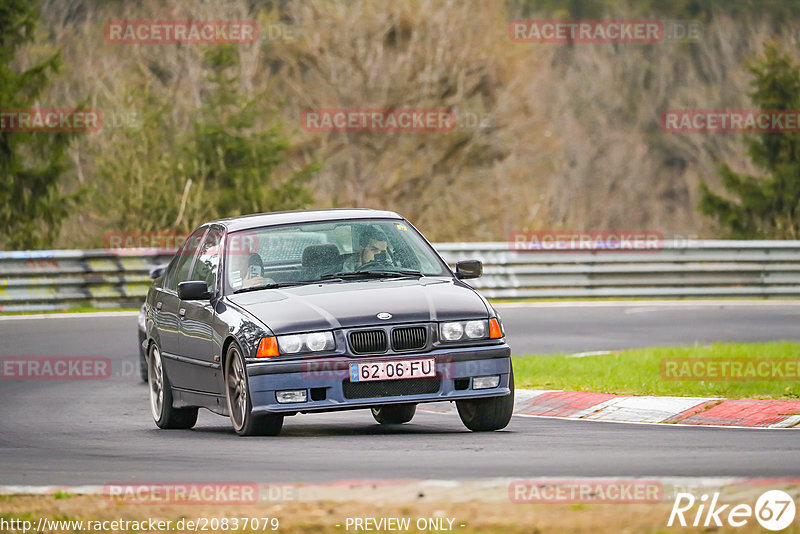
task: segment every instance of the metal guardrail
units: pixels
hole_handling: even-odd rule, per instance
[[[488,298],[692,297],[800,297],[800,241],[693,241],[677,245],[665,242],[662,249],[629,251],[595,250],[569,251],[513,251],[508,242],[472,243],[442,243],[434,246],[452,266],[460,259],[480,259],[484,264],[484,276],[468,282]],[[149,270],[170,260],[170,254],[160,251],[117,249],[79,251],[69,250],[0,252],[0,311],[18,311],[60,309],[77,306],[118,307],[138,306],[150,285]]]
[[[800,241],[690,241],[678,244],[665,242],[661,249],[626,251],[602,249],[579,251],[511,251],[509,243],[451,243],[438,245],[437,249],[450,264],[466,256],[484,261],[484,276],[469,283],[488,298],[577,298],[612,297],[775,297],[800,295]]]
[[[0,311],[19,311],[52,310],[80,306],[99,307],[139,307],[152,281],[149,275],[151,269],[170,260],[173,254],[160,251],[118,249],[114,250],[86,250],[22,251],[0,252]]]

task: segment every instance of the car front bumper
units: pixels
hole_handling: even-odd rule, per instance
[[[503,396],[510,394],[509,379],[511,369],[510,348],[505,344],[479,347],[439,349],[424,353],[360,356],[343,356],[312,358],[303,360],[248,363],[247,368],[251,402],[254,413],[291,413],[340,410],[388,404],[436,402]],[[367,386],[370,382],[349,383],[349,363],[423,359],[434,358],[436,362],[436,379],[423,378],[408,380],[382,381],[387,387],[373,396],[369,392],[383,389],[379,385],[372,389]],[[280,391],[304,389],[307,396],[306,402],[278,403],[276,393]],[[500,375],[500,382],[496,388],[478,390],[472,389],[472,377]],[[360,391],[355,393],[352,384],[359,384]],[[423,389],[423,393],[410,393],[415,389]],[[413,386],[404,392],[405,386]],[[422,381],[428,381],[419,388]]]

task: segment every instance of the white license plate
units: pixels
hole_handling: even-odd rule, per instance
[[[350,382],[362,381],[408,379],[417,378],[436,377],[435,359],[423,359],[421,360],[406,360],[375,362],[350,363]]]

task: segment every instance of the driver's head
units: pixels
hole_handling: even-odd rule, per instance
[[[375,256],[386,251],[388,243],[385,234],[380,230],[370,226],[366,230],[361,237],[362,252],[361,253],[362,263],[366,263],[375,261]]]
[[[258,254],[252,253],[237,252],[230,255],[231,261],[231,271],[238,271],[243,279],[249,276],[251,272],[255,272],[256,270],[260,273],[263,266],[261,258]]]
[[[247,268],[249,277],[258,277],[262,276],[263,270],[263,262],[259,254],[255,253],[249,255]]]

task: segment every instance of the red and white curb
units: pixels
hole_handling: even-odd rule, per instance
[[[689,397],[629,396],[600,393],[553,390],[548,391],[517,389],[514,413],[518,415],[540,416],[602,421],[653,423],[675,423],[685,425],[700,425],[775,428],[800,428],[800,401],[762,400],[737,400],[714,398]]]

